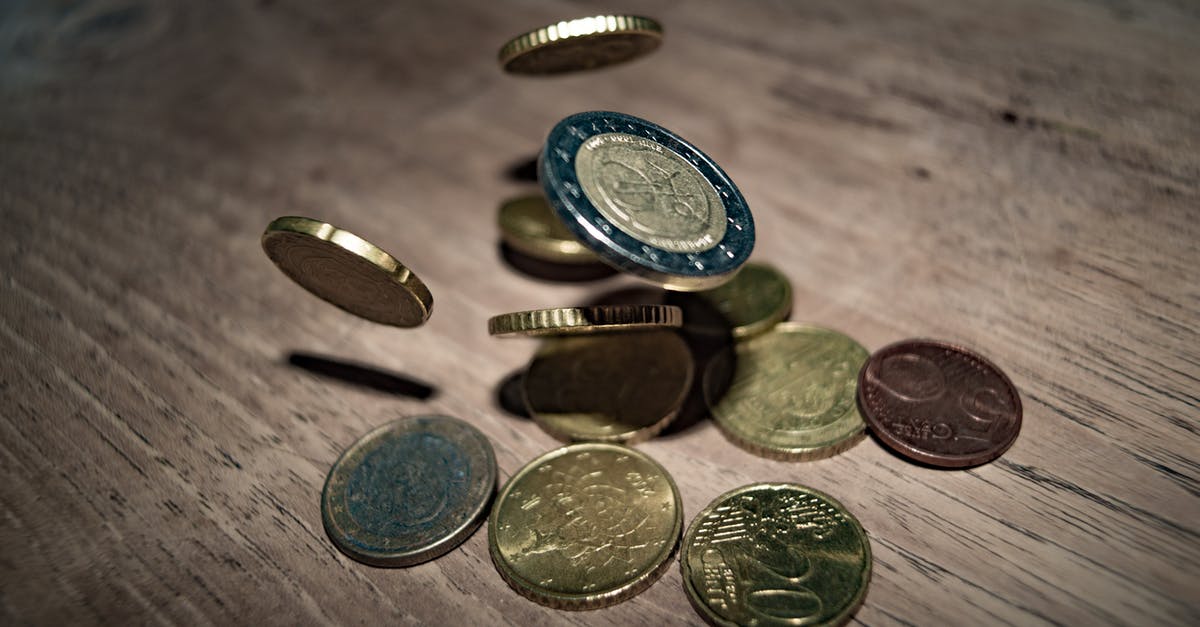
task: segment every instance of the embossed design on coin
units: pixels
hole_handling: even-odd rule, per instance
[[[645,589],[660,576],[679,541],[682,523],[680,498],[673,481],[662,467],[640,452],[617,445],[592,443],[565,447],[543,455],[523,467],[502,490],[489,520],[489,541],[492,557],[499,572],[515,590],[537,602],[564,609],[590,609],[618,603]]]
[[[594,69],[628,61],[649,53],[659,46],[662,36],[662,27],[655,21],[646,17],[623,15],[602,15],[561,22],[531,31],[515,38],[505,44],[499,52],[499,60],[504,69],[512,73],[542,75]]]
[[[725,319],[734,337],[740,339],[749,338],[767,331],[790,315],[792,304],[792,290],[787,278],[772,266],[756,263],[746,263],[733,279],[719,287],[697,293],[709,301]],[[690,331],[691,323],[689,319],[688,324]]]
[[[858,521],[836,500],[818,491],[795,484],[758,484],[741,487],[717,498],[693,520],[685,538],[681,566],[686,593],[699,614],[717,625],[837,625],[847,621],[864,598],[871,571],[870,542]]]
[[[907,340],[887,346],[870,357],[859,374],[859,404],[872,430],[884,444],[910,459],[940,467],[959,468],[987,463],[1003,454],[1017,438],[1022,420],[1022,409],[1019,395],[1010,380],[992,363],[965,348],[933,340]]]

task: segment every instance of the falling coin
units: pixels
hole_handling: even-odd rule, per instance
[[[511,335],[518,336],[578,335],[618,331],[628,331],[679,327],[682,323],[682,313],[678,307],[663,305],[598,305],[594,306],[544,309],[507,313],[492,317],[488,322],[489,334],[499,336]]]
[[[766,332],[789,315],[792,305],[792,292],[790,283],[785,276],[772,266],[756,263],[746,263],[733,279],[716,288],[696,293],[711,303],[724,317],[734,338],[744,339]]]
[[[528,195],[507,201],[500,207],[498,221],[503,241],[518,252],[543,261],[565,264],[593,264],[599,262],[599,258],[590,250],[579,242],[563,224],[541,195]]]
[[[518,74],[547,75],[600,68],[628,61],[648,54],[660,45],[663,33],[661,25],[653,19],[629,15],[602,15],[560,22],[527,32],[507,42],[498,53],[499,62],[506,71]]]

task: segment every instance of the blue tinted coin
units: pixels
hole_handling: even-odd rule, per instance
[[[322,495],[322,515],[325,529],[337,547],[353,559],[376,566],[406,566],[430,560],[456,547],[480,525],[495,491],[497,471],[493,449],[486,437],[471,425],[454,418],[442,416],[423,416],[399,420],[373,430],[346,450],[330,470]]]
[[[539,159],[539,177],[551,206],[574,235],[606,262],[619,269],[674,290],[689,291],[708,289],[728,281],[751,254],[755,239],[753,219],[746,202],[732,181],[709,157],[677,135],[646,120],[615,112],[584,112],[564,118],[551,131]]]

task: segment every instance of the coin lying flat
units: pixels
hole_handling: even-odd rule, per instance
[[[498,219],[503,241],[519,252],[543,261],[566,264],[590,264],[599,262],[599,258],[589,249],[582,245],[562,223],[541,195],[529,195],[509,200],[500,207]]]
[[[459,545],[480,525],[495,491],[497,471],[493,450],[487,438],[471,425],[454,418],[442,416],[423,416],[398,420],[371,431],[346,450],[330,470],[322,495],[322,519],[328,536],[340,550],[353,559],[376,566],[408,566],[433,559]]]
[[[733,336],[738,339],[748,338],[763,333],[787,318],[791,311],[792,303],[791,285],[785,276],[772,266],[754,263],[746,263],[733,279],[715,289],[699,292],[700,296],[712,303],[725,319]]]
[[[503,46],[498,54],[499,62],[506,71],[521,74],[545,75],[600,68],[628,61],[652,52],[660,45],[663,32],[661,25],[650,18],[627,15],[601,15],[561,22],[536,29],[512,39]]]
[[[1015,386],[1000,369],[981,356],[960,346],[933,340],[907,340],[887,346],[874,353],[862,368],[859,377],[859,402],[869,427],[883,443],[901,455],[913,460],[939,467],[960,468],[984,464],[1002,455],[1016,439],[1022,423],[1022,405]]]
[[[539,159],[539,180],[552,207],[574,236],[607,263],[623,271],[674,290],[693,291],[713,288],[729,280],[751,254],[755,239],[754,223],[746,202],[732,181],[710,158],[677,135],[646,120],[615,112],[588,112],[571,115],[558,123],[551,131]]]
[[[796,460],[818,459],[843,451],[859,441],[864,434],[865,424],[856,406],[857,373],[869,354],[861,345],[843,334],[817,327],[793,323],[780,323],[768,332],[739,343],[734,347],[732,380],[725,386],[726,374],[719,369],[729,366],[728,362],[713,360],[705,374],[705,392],[717,424],[731,440],[750,451],[767,457]],[[723,388],[727,391],[718,398],[711,392]]]
[[[747,485],[718,497],[693,520],[685,536],[680,563],[685,591],[695,609],[713,625],[839,625],[847,621],[864,599],[870,577],[872,561],[869,539],[860,524],[838,501],[818,491],[793,483]]]
[[[402,327],[413,327],[423,324],[430,314],[433,302],[429,291],[420,279],[391,255],[353,234],[323,222],[303,217],[281,217],[270,223],[261,238],[263,249],[284,274],[316,296],[350,313],[375,322]]]
[[[643,453],[616,444],[590,443],[564,447],[542,455],[519,470],[502,489],[489,519],[489,543],[493,561],[500,574],[517,592],[537,602],[561,609],[584,610],[616,604],[640,593],[661,576],[679,542],[682,525],[682,507],[677,488],[667,471]]]
[[[677,415],[694,377],[693,358],[686,343],[673,331],[558,338],[546,341],[537,353],[525,374],[523,385],[526,404],[535,421],[548,433],[565,441],[608,441],[635,442],[649,439],[666,427]]]
[[[678,307],[662,305],[598,305],[593,306],[543,309],[508,313],[492,317],[488,322],[489,334],[494,335],[546,336],[551,335],[573,335],[679,327],[682,323],[682,313]]]

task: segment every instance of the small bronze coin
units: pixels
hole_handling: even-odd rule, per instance
[[[898,342],[883,348],[871,355],[859,373],[858,400],[867,424],[882,442],[902,456],[937,467],[960,468],[984,464],[1002,455],[1016,439],[1022,423],[1022,405],[1016,389],[1007,376],[988,360],[963,347],[939,341],[918,339]]]
[[[499,50],[498,59],[503,68],[510,73],[534,75],[547,75],[600,68],[628,61],[652,52],[660,45],[663,33],[661,25],[653,19],[629,15],[601,15],[560,22],[536,29],[513,38]]]
[[[498,221],[503,241],[521,253],[540,260],[555,263],[576,265],[601,263],[599,257],[580,242],[563,224],[542,195],[528,195],[506,201],[499,209]]]
[[[508,313],[495,316],[488,320],[489,333],[494,336],[543,336],[576,335],[621,331],[649,330],[679,327],[682,323],[682,313],[679,307],[665,305],[643,304],[625,305],[603,305],[544,309]]]

